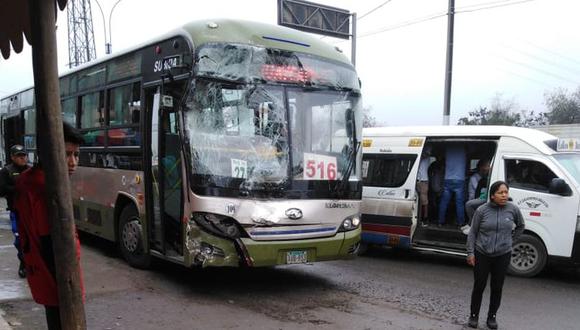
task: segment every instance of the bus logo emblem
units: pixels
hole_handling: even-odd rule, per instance
[[[296,208],[291,208],[287,210],[286,211],[285,213],[288,218],[292,220],[297,220],[302,218],[303,216],[302,212],[300,209]]]

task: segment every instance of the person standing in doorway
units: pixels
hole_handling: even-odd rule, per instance
[[[470,230],[471,220],[476,209],[487,201],[487,193],[488,177],[490,169],[490,160],[480,159],[477,164],[478,171],[470,177],[468,185],[468,199],[465,205],[465,211],[467,215],[467,222],[461,229],[466,236]]]
[[[419,165],[417,178],[416,189],[419,194],[419,198],[421,207],[421,225],[426,227],[428,223],[429,195],[429,176],[428,171],[430,163],[430,147],[426,146],[422,154]]]
[[[46,317],[49,330],[57,330],[61,329],[60,315],[56,274],[50,226],[48,219],[47,200],[45,185],[45,173],[40,163],[39,163],[21,174],[16,183],[16,192],[15,205],[19,218],[19,230],[21,237],[21,247],[26,267],[28,282],[34,301],[45,306]],[[79,148],[83,138],[73,127],[65,123],[63,126],[65,145],[66,159],[69,176],[75,172],[79,158]],[[80,244],[76,236],[76,255],[80,262]],[[84,297],[84,292],[81,271],[80,285]]]
[[[441,226],[444,224],[448,206],[454,194],[456,209],[456,223],[458,227],[462,227],[464,224],[465,174],[466,166],[466,159],[464,145],[457,143],[452,143],[446,148],[445,165],[445,171],[443,191],[439,207],[439,214],[438,225]]]
[[[10,212],[10,217],[12,230],[14,237],[14,245],[17,250],[17,255],[19,262],[18,274],[20,278],[26,277],[26,273],[22,253],[20,247],[20,239],[18,231],[18,225],[17,216],[14,207],[15,181],[18,176],[24,171],[29,168],[27,155],[23,146],[21,145],[13,145],[10,149],[11,163],[4,167],[0,171],[0,196],[6,198],[7,204],[7,208]]]
[[[471,309],[468,323],[468,327],[477,328],[483,293],[487,284],[487,278],[491,273],[490,288],[490,300],[487,319],[487,326],[491,329],[497,329],[498,325],[496,315],[501,302],[502,290],[506,273],[510,262],[513,242],[523,233],[525,226],[523,217],[518,207],[509,202],[509,186],[504,181],[497,181],[492,184],[489,191],[490,201],[477,209],[472,220],[472,225],[467,238],[467,263],[474,267],[474,283],[471,298]]]

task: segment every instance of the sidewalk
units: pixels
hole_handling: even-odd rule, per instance
[[[3,314],[4,314],[2,310],[0,310],[0,330],[12,330],[12,329],[5,320],[4,321]]]
[[[8,256],[9,252],[7,251],[13,252],[11,249],[11,237],[9,236],[11,226],[9,218],[8,211],[6,211],[6,201],[4,198],[0,198],[0,229],[6,229],[1,231],[0,240],[0,245],[1,249],[0,254],[7,254],[2,258],[11,258]],[[13,328],[4,320],[4,311],[0,308],[0,330],[10,330]],[[4,274],[2,271],[2,277],[0,278],[0,282],[4,282]],[[3,294],[0,294],[0,303],[4,300]],[[1,284],[0,287],[4,287]]]

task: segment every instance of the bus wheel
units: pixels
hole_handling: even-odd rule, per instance
[[[534,236],[523,234],[516,242],[513,246],[512,250],[511,261],[508,269],[508,273],[518,276],[527,277],[532,277],[540,273],[547,263],[547,252],[541,240]]]
[[[137,210],[132,204],[124,207],[120,215],[118,232],[119,242],[119,247],[124,259],[133,267],[144,269],[150,267],[150,255],[144,250],[142,226]]]

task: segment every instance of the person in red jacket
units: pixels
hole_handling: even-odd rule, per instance
[[[21,247],[26,268],[28,282],[33,298],[37,303],[45,306],[48,330],[61,329],[59,305],[55,265],[48,217],[47,202],[45,186],[45,174],[39,162],[31,168],[23,172],[16,181],[16,192],[15,205],[19,220],[18,224],[21,242]],[[64,132],[66,158],[69,176],[73,174],[78,164],[79,154],[79,148],[83,137],[71,126],[65,123],[63,128]],[[77,259],[80,265],[80,243],[76,236],[76,251]],[[81,290],[84,298],[84,291],[81,274],[80,279]]]

